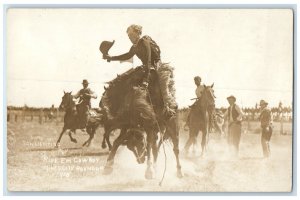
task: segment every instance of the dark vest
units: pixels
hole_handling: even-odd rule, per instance
[[[91,94],[91,92],[89,88],[85,88],[87,89],[82,89],[80,90],[80,94],[83,95],[82,102],[82,104],[87,105],[90,107],[91,107],[91,97],[86,96],[85,94]]]
[[[232,110],[232,117],[234,122],[237,122],[237,118],[239,115],[239,114],[235,107],[236,106],[234,103]],[[229,112],[231,112],[230,107],[229,105],[228,110],[228,121],[230,121],[230,117],[231,113]]]
[[[150,44],[151,54],[151,64],[153,65],[158,61],[160,60],[160,51],[159,47],[154,40],[152,40],[149,36],[145,36],[141,38],[139,42],[135,47],[133,45],[134,51],[135,53],[138,58],[142,61],[143,65],[147,65],[148,59],[147,61],[148,53],[144,44],[142,41],[147,39]]]

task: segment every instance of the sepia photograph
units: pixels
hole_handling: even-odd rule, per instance
[[[285,8],[271,9],[222,8],[214,9],[197,8],[193,9],[99,8],[15,8],[6,8],[5,25],[6,63],[5,67],[6,97],[6,182],[8,192],[31,191],[58,192],[62,191],[127,192],[291,192],[293,187],[293,171],[294,117],[293,113],[294,63],[294,10]]]

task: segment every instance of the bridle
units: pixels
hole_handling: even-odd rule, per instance
[[[67,94],[68,95],[68,99],[66,104],[64,100],[63,100],[62,104],[59,106],[66,110],[72,110],[75,106],[75,101],[74,103],[73,98],[71,94],[67,93],[65,93],[64,98]]]
[[[215,103],[214,99],[215,97],[213,93],[212,92],[210,87],[206,87],[204,91],[203,90],[203,95],[200,97],[203,98],[204,105],[203,105],[206,109],[211,108],[211,109],[215,108]],[[210,95],[211,99],[208,99]],[[211,102],[213,103],[208,103]],[[207,94],[208,93],[210,94]]]

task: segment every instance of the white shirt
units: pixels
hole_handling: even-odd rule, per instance
[[[228,108],[226,111],[224,115],[224,118],[228,118],[229,117],[229,119],[230,122],[233,122],[234,121],[232,115],[232,113],[233,105],[229,107],[230,111],[230,116],[229,116],[228,115]],[[242,121],[243,114],[239,106],[235,104],[234,103],[235,107],[235,108],[239,115],[238,114],[237,121]]]
[[[196,93],[197,98],[200,98],[202,94],[202,93],[204,90],[204,86],[200,84],[199,87],[198,85],[195,91],[195,95]]]

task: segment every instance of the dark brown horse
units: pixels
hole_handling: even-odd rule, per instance
[[[172,140],[174,148],[173,148],[177,163],[177,176],[182,177],[181,167],[179,159],[179,132],[177,120],[177,116],[166,117],[163,112],[163,102],[159,84],[157,71],[153,70],[151,72],[148,89],[138,86],[141,84],[145,71],[143,67],[137,67],[126,72],[109,83],[109,87],[106,89],[100,102],[100,106],[105,113],[104,121],[104,138],[107,142],[111,150],[104,170],[104,174],[110,174],[113,170],[114,158],[119,146],[122,145],[130,133],[127,129],[137,128],[141,129],[146,133],[147,149],[147,168],[145,176],[148,180],[154,177],[154,170],[158,154],[158,149],[157,145],[158,133],[167,134]],[[114,141],[113,146],[110,145],[109,138],[110,132],[116,129],[121,129],[119,137]]]
[[[61,103],[59,107],[60,110],[63,109],[65,110],[64,121],[64,125],[61,133],[60,134],[56,144],[56,147],[58,147],[63,134],[66,130],[69,130],[69,136],[72,142],[77,143],[76,139],[72,137],[72,133],[75,133],[76,129],[80,129],[83,127],[79,127],[79,121],[80,119],[77,111],[77,107],[73,99],[71,92],[68,93],[64,92]],[[86,131],[89,135],[89,139],[85,142],[84,141],[83,146],[89,146],[93,138],[97,128],[98,128],[102,121],[102,114],[100,113],[95,112],[95,116],[89,116],[89,119],[87,124]]]
[[[186,143],[184,148],[186,153],[188,152],[191,145],[196,145],[197,137],[200,130],[202,133],[202,137],[201,146],[202,150],[201,155],[202,157],[204,155],[204,151],[206,147],[208,140],[208,131],[212,113],[214,112],[215,108],[215,98],[213,88],[213,84],[210,86],[205,86],[204,84],[204,90],[202,93],[201,98],[196,101],[192,106],[190,111],[189,116],[187,123],[189,127],[189,137]]]

